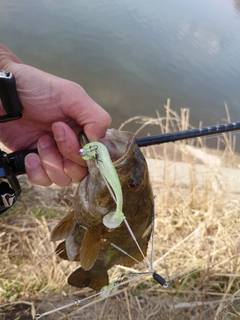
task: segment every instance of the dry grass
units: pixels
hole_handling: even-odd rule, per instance
[[[212,152],[207,164],[202,165],[211,152],[205,148],[206,139],[198,139],[188,142],[184,141],[145,149],[144,153],[149,160],[149,165],[154,191],[157,196],[155,236],[155,252],[154,267],[157,272],[167,279],[175,281],[169,289],[164,289],[152,280],[151,276],[146,276],[129,284],[127,288],[121,290],[115,295],[105,300],[97,297],[83,301],[80,305],[51,314],[43,319],[161,319],[216,319],[238,319],[240,315],[240,265],[239,261],[240,241],[239,210],[240,212],[239,191],[236,178],[237,170],[221,168],[223,167],[237,168],[238,156],[234,151],[235,138],[229,134],[218,137],[217,149]],[[69,188],[43,188],[29,185],[23,180],[23,196],[13,210],[1,218],[0,235],[0,319],[31,319],[31,314],[41,313],[92,295],[92,291],[88,289],[80,290],[69,287],[66,283],[67,276],[76,268],[76,264],[60,260],[54,253],[54,244],[49,241],[50,231],[56,223],[68,210],[68,203],[59,200],[66,194],[74,194],[75,184]],[[189,128],[189,110],[183,110],[181,116],[170,110],[169,101],[166,110],[166,116],[149,119],[135,118],[141,128],[147,125],[158,125],[162,132],[183,130]],[[129,272],[125,269],[117,267],[110,273],[113,280],[120,274]],[[137,265],[135,269],[144,270]],[[195,147],[201,148],[201,154]]]

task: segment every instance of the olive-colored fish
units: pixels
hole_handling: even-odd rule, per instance
[[[128,230],[124,222],[118,227],[114,229],[109,229],[103,225],[103,217],[108,213],[116,209],[116,205],[96,165],[94,160],[87,160],[87,164],[89,169],[89,173],[80,183],[75,197],[73,211],[68,214],[52,231],[51,238],[54,241],[66,239],[58,245],[56,251],[61,258],[73,261],[80,261],[81,267],[76,270],[68,277],[68,284],[81,288],[88,287],[99,290],[104,286],[108,285],[108,270],[115,265],[131,266],[136,263],[133,259],[129,257],[110,244],[112,243],[119,247],[137,260],[142,261],[143,257]],[[132,133],[119,131],[114,129],[109,129],[105,137],[101,142],[105,144],[108,149],[121,183],[123,196],[123,212],[133,232],[144,255],[146,255],[147,248],[151,232],[150,233],[154,207],[154,200],[148,172],[147,163],[142,153],[136,143],[135,137]],[[85,145],[86,141],[80,138],[81,145]]]

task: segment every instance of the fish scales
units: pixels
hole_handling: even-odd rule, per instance
[[[64,218],[53,230],[51,236],[52,240],[65,240],[57,246],[56,252],[61,258],[70,260],[79,261],[81,266],[70,275],[68,279],[68,283],[74,286],[82,288],[89,287],[99,291],[103,286],[108,285],[108,275],[107,271],[115,265],[133,266],[135,261],[111,245],[111,242],[139,261],[144,260],[124,222],[119,227],[112,229],[105,227],[103,223],[103,217],[108,213],[116,209],[116,205],[93,159],[87,161],[89,173],[80,183],[75,196],[73,211]],[[121,183],[123,196],[123,213],[135,236],[142,251],[146,255],[148,242],[149,242],[151,232],[144,232],[151,226],[154,209],[154,199],[146,161],[136,142],[134,134],[109,128],[105,137],[101,141],[108,149]]]

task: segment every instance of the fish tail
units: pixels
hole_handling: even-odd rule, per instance
[[[71,274],[68,279],[68,284],[69,284],[76,287],[82,288],[89,287],[97,291],[98,291],[104,286],[108,285],[109,281],[108,274],[106,270],[102,269],[101,271],[97,271],[93,269],[86,271],[82,268],[80,267]]]

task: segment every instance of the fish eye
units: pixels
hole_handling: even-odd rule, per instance
[[[128,188],[132,190],[136,190],[138,188],[138,184],[135,182],[137,181],[135,181],[131,179],[132,180],[130,180],[127,182]]]

